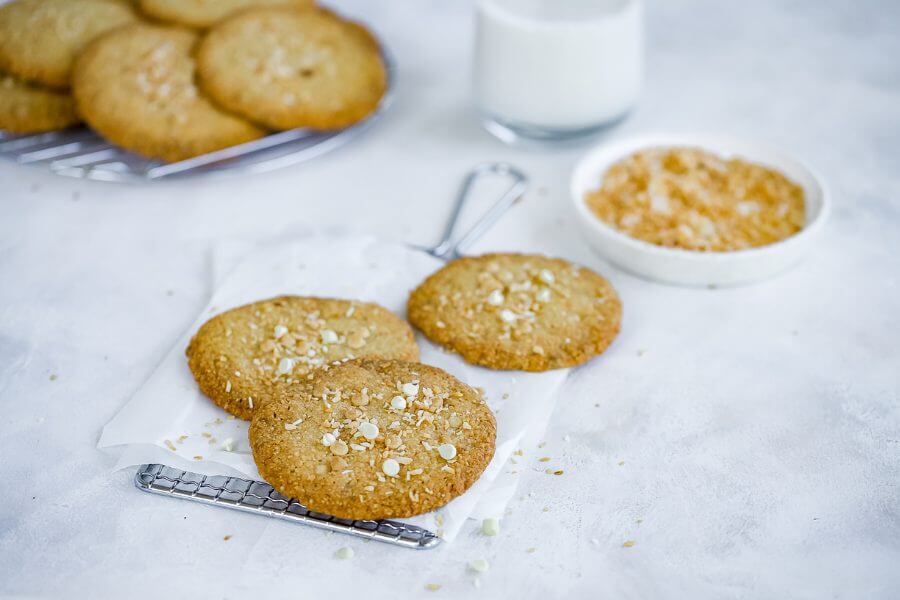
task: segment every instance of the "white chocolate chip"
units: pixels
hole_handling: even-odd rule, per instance
[[[501,291],[495,290],[488,296],[487,301],[489,305],[498,306],[502,304],[504,300],[504,297]]]
[[[337,334],[334,331],[325,329],[321,333],[321,338],[323,343],[327,344],[332,343],[336,343],[339,339]]]
[[[388,458],[383,462],[382,467],[382,471],[387,475],[392,477],[396,476],[399,472],[400,468],[400,464],[394,459]]]
[[[457,453],[457,449],[454,445],[447,443],[441,444],[438,448],[438,452],[441,457],[445,460],[449,461],[456,457]]]
[[[505,309],[500,312],[500,318],[503,322],[508,323],[513,323],[516,319],[516,315],[510,309]]]
[[[322,440],[322,444],[327,447],[333,445],[336,441],[336,437],[331,433],[324,433]]]
[[[500,524],[499,519],[495,518],[485,518],[482,523],[482,531],[484,535],[489,536],[497,536],[500,532]]]
[[[484,573],[488,571],[490,566],[487,560],[483,559],[475,559],[469,563],[469,568],[473,571],[479,573]]]
[[[277,340],[288,333],[288,328],[280,324],[275,326],[274,331],[274,336]]]
[[[391,401],[391,408],[398,410],[403,410],[406,408],[407,404],[406,400],[401,396],[394,396]]]
[[[544,303],[551,301],[551,293],[549,289],[544,288],[539,291],[536,296],[537,300]]]
[[[401,392],[408,397],[415,397],[418,395],[419,387],[419,382],[412,382],[410,383],[406,383],[401,386]]]
[[[235,450],[236,446],[235,440],[232,438],[228,438],[223,441],[222,446],[222,450],[228,452],[232,452]]]
[[[345,560],[353,558],[354,554],[355,554],[353,549],[348,547],[343,547],[338,549],[335,555],[337,559]]]
[[[376,439],[379,433],[379,428],[375,424],[368,422],[361,422],[358,429],[365,439],[372,440]]]
[[[547,269],[542,269],[539,275],[540,280],[545,283],[550,284],[554,283],[555,279],[554,275],[551,271]]]
[[[290,373],[293,369],[293,361],[289,358],[285,357],[280,360],[277,369],[277,374],[286,374]]]

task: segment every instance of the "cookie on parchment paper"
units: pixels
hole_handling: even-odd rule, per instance
[[[263,6],[284,5],[297,8],[306,8],[314,6],[314,0],[139,0],[140,6],[143,12],[152,17],[165,21],[196,28],[207,28],[226,17],[240,10]]]
[[[306,127],[321,129],[335,129],[345,127],[364,119],[376,109],[387,88],[386,70],[375,40],[361,25],[345,21],[327,10],[296,10],[280,7],[249,10],[221,22],[211,29],[199,47],[197,58],[201,86],[218,104],[255,122],[279,130]]]
[[[21,134],[37,133],[60,129],[76,124],[80,121],[76,113],[73,99],[67,92],[39,87],[0,73],[0,130]]]
[[[16,0],[0,7],[0,69],[20,79],[55,88],[65,88],[69,86],[72,67],[76,57],[92,40],[113,29],[139,20],[131,4],[122,0]]]
[[[407,307],[409,320],[431,340],[458,353],[468,362],[489,368],[539,371],[576,366],[603,352],[615,338],[620,328],[622,307],[616,292],[607,280],[590,270],[564,260],[537,255],[513,254],[488,254],[480,256],[460,258],[448,264],[426,279],[410,296]]]
[[[250,419],[254,411],[280,392],[301,386],[316,371],[349,359],[367,357],[394,358],[413,361],[418,359],[418,349],[410,326],[388,310],[376,304],[337,299],[290,296],[282,296],[229,310],[214,317],[202,325],[191,341],[186,351],[190,368],[202,392],[223,409],[243,419]]]
[[[93,42],[77,60],[73,75],[73,92],[79,113],[90,126],[111,142],[142,155],[174,162],[253,140],[262,137],[266,132],[238,116],[225,112],[205,98],[194,83],[195,65],[192,54],[199,36],[189,29],[139,24],[123,27]]]
[[[254,459],[263,478],[282,494],[296,499],[311,510],[349,519],[375,519],[408,517],[435,510],[466,491],[485,470],[495,451],[496,421],[479,392],[436,367],[394,360],[359,359],[316,374],[306,387],[276,398],[255,413],[249,432]]]

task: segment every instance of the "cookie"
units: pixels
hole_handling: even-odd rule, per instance
[[[0,130],[21,134],[36,133],[65,128],[79,122],[73,99],[68,93],[56,90],[42,88],[0,73]]]
[[[77,60],[73,75],[73,92],[79,112],[88,124],[111,142],[142,155],[171,162],[182,160],[262,137],[266,132],[241,118],[221,110],[200,93],[194,81],[195,65],[192,54],[199,35],[187,29],[140,24],[121,28],[92,43]]]
[[[210,319],[195,334],[186,351],[190,368],[202,392],[227,411],[243,419],[249,419],[256,408],[269,400],[273,394],[299,386],[316,370],[328,368],[341,361],[361,357],[373,357],[418,360],[418,351],[411,328],[407,323],[379,305],[346,300],[306,297],[285,296],[250,304],[227,311]]]
[[[346,127],[365,118],[375,110],[385,92],[387,83],[386,70],[373,37],[357,24],[351,24],[324,10],[293,10],[285,8],[268,8],[247,11],[221,22],[211,29],[199,47],[197,57],[201,87],[218,103],[226,108],[273,129],[288,129],[304,127],[331,129]]]
[[[249,433],[250,444],[260,475],[282,494],[296,499],[310,510],[348,519],[376,519],[409,517],[434,510],[466,491],[484,471],[495,452],[496,419],[477,391],[436,367],[394,360],[359,359],[316,374],[306,387],[275,399],[254,414]]]
[[[69,86],[72,67],[76,56],[94,39],[106,32],[126,24],[135,22],[139,19],[128,2],[108,0],[16,0],[0,7],[0,69],[18,78],[51,87],[64,88]]]
[[[467,362],[494,369],[515,369],[529,371],[542,371],[579,365],[605,350],[619,332],[621,317],[621,304],[615,291],[607,280],[588,269],[563,260],[537,255],[511,254],[488,254],[455,260],[432,275],[413,292],[408,301],[408,317],[429,339],[460,354]]]
[[[240,10],[254,7],[278,5],[284,5],[299,8],[308,8],[314,5],[314,0],[139,0],[141,9],[148,15],[154,18],[196,28],[207,28],[226,17]]]

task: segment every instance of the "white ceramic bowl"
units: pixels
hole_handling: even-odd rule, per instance
[[[797,160],[762,144],[721,136],[659,134],[631,138],[602,144],[587,153],[577,164],[572,175],[570,189],[580,225],[588,243],[602,256],[623,269],[646,278],[672,284],[695,286],[720,286],[737,285],[762,280],[785,270],[798,263],[819,235],[830,212],[830,197],[823,181],[809,168]],[[598,188],[605,172],[616,161],[642,149],[663,146],[689,146],[707,150],[724,157],[736,156],[776,169],[803,187],[806,201],[806,225],[800,232],[780,242],[757,248],[728,252],[704,252],[662,247],[629,236],[606,224],[592,213],[585,202],[585,193]]]

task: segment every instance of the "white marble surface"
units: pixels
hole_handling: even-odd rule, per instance
[[[342,4],[369,17],[391,44],[401,64],[396,108],[359,143],[311,163],[264,176],[125,186],[60,179],[39,170],[0,163],[0,471],[0,594],[93,597],[165,595],[169,597],[338,597],[359,589],[368,597],[503,597],[897,598],[900,590],[900,243],[900,4],[870,0],[857,3],[768,0],[748,3],[704,1],[649,2],[649,72],[642,105],[611,137],[651,131],[712,131],[757,137],[796,153],[826,174],[835,196],[835,214],[815,255],[783,277],[751,287],[723,290],[678,289],[637,280],[604,264],[586,250],[567,211],[566,180],[579,148],[542,151],[507,148],[480,130],[470,110],[467,90],[470,6],[443,0],[359,0]],[[345,226],[419,244],[437,237],[458,179],[468,166],[482,159],[507,159],[529,171],[535,185],[525,201],[476,248],[542,251],[583,261],[611,277],[626,306],[623,333],[607,355],[572,374],[558,403],[544,449],[531,449],[517,498],[498,538],[486,539],[473,529],[444,550],[417,553],[141,494],[131,488],[129,472],[109,473],[114,459],[94,449],[100,429],[142,382],[210,295],[210,247],[225,239],[263,240],[321,226]],[[464,564],[485,557],[493,566],[476,591]],[[538,455],[549,455],[565,476],[545,476]],[[331,558],[345,544],[357,549],[352,562]],[[423,590],[430,581],[444,586],[436,593]]]

